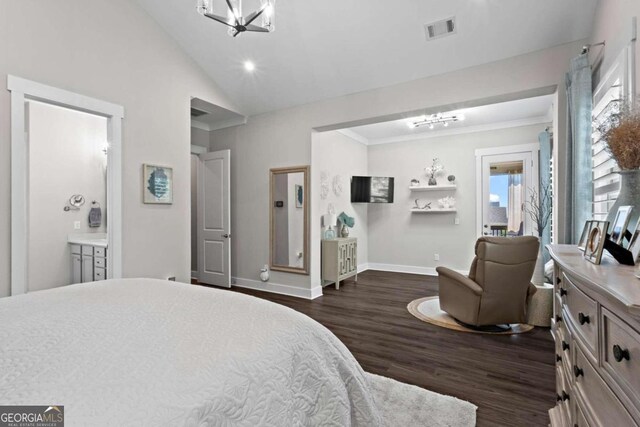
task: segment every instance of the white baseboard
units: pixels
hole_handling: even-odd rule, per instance
[[[404,265],[399,265],[379,263],[369,263],[358,266],[359,272],[367,270],[376,270],[380,271],[404,273],[422,275],[433,276],[437,276],[436,268],[432,267],[427,267]],[[453,269],[462,274],[466,275],[468,271]],[[359,269],[364,268],[361,270]]]
[[[232,281],[232,286],[257,290],[307,299],[311,300],[322,296],[322,287],[318,286],[311,288],[302,288],[286,285],[269,282],[264,282],[256,280],[234,277]]]
[[[191,271],[191,278],[194,279],[199,279],[198,271]]]

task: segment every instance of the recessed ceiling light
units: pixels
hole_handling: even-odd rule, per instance
[[[255,64],[251,61],[245,61],[244,66],[245,70],[249,72],[251,72],[255,70]]]

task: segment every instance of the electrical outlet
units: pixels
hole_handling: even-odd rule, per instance
[[[435,261],[439,261],[440,259],[440,258],[439,254],[434,254],[434,259]]]
[[[460,218],[456,216],[454,221],[455,225],[460,225]]]
[[[74,221],[74,229],[77,230],[81,229],[81,221]]]

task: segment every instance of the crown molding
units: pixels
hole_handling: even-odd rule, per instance
[[[207,124],[191,119],[191,127],[206,131],[210,131],[211,130],[210,128]]]

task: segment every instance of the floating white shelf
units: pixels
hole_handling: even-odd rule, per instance
[[[457,212],[457,209],[453,208],[443,209],[418,209],[415,208],[411,209],[412,214],[413,213],[453,213]]]
[[[409,186],[410,191],[420,192],[431,191],[437,191],[456,190],[457,186],[456,184],[445,184],[443,185],[431,185],[433,186],[425,185],[413,186]]]

